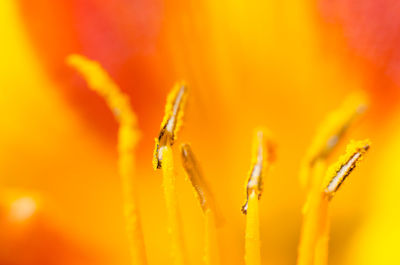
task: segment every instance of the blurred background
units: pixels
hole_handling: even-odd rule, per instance
[[[202,1],[188,0],[2,0],[0,4],[0,208],[0,265],[130,264],[124,221],[120,178],[117,169],[117,124],[103,99],[88,89],[84,80],[64,62],[70,53],[79,53],[100,62],[123,91],[129,95],[138,119],[141,137],[137,152],[137,189],[149,264],[171,264],[161,174],[152,170],[152,156],[154,144],[164,112],[165,98],[175,81],[185,79],[191,88],[184,126],[177,142],[190,142],[225,218],[225,224],[218,231],[222,264],[244,264],[244,236],[245,218],[240,209],[245,199],[244,186],[250,164],[252,133],[256,126],[267,126],[274,134],[278,145],[276,166],[265,180],[263,197],[260,202],[261,248],[263,264],[295,264],[301,223],[301,209],[306,196],[298,181],[300,163],[313,139],[316,130],[326,115],[338,107],[352,91],[366,91],[371,105],[361,122],[351,129],[344,140],[370,138],[373,145],[365,161],[351,177],[332,202],[332,222],[329,263],[334,264],[398,264],[397,246],[400,220],[398,191],[400,167],[397,159],[400,154],[399,98],[400,94],[400,2],[393,0],[265,0],[206,0]],[[203,264],[203,223],[202,212],[182,171],[178,167],[177,188],[190,264]],[[332,162],[346,149],[342,144],[332,156]]]

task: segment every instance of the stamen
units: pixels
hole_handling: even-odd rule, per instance
[[[321,189],[321,183],[318,187],[314,186],[308,191],[307,209],[304,214],[301,237],[300,236],[299,253],[297,263],[299,265],[309,265],[313,264],[322,265],[327,265],[328,249],[329,227],[329,202],[345,179],[349,175],[356,165],[364,156],[370,146],[370,142],[367,140],[356,142],[352,141],[347,148],[346,154],[340,157],[339,161],[332,166],[326,173],[326,180]],[[313,169],[319,177],[325,166],[319,160]]]
[[[160,129],[159,137],[155,139],[156,143],[153,159],[153,165],[154,169],[162,169],[163,175],[163,180],[164,192],[167,210],[168,223],[168,227],[171,237],[171,247],[175,265],[181,265],[186,264],[186,254],[183,237],[183,231],[181,223],[176,194],[176,177],[174,167],[174,161],[171,147],[176,139],[177,133],[181,126],[187,95],[187,86],[182,82],[176,84],[168,96],[165,111],[165,115]]]
[[[245,205],[242,207],[242,211],[246,216],[245,248],[245,265],[260,265],[261,263],[260,243],[259,220],[259,199],[262,192],[263,178],[267,168],[275,158],[274,153],[274,146],[270,137],[265,130],[256,130],[254,138],[252,164],[250,172],[250,176],[247,185],[247,197]]]
[[[310,182],[309,180],[310,170],[319,159],[326,159],[338,144],[352,124],[357,120],[359,116],[363,114],[367,108],[365,95],[361,93],[354,93],[347,98],[340,108],[330,114],[320,126],[318,130],[315,138],[303,160],[300,172],[300,181],[303,186],[308,186]]]
[[[118,144],[119,160],[118,158],[119,173],[121,177],[124,201],[124,207],[126,227],[132,259],[132,264],[143,265],[147,264],[145,249],[141,225],[140,218],[134,197],[135,194],[133,190],[132,177],[135,173],[134,163],[135,159],[135,155],[134,150],[140,134],[137,128],[137,120],[129,102],[128,96],[122,93],[119,88],[101,66],[98,62],[92,61],[80,55],[71,55],[67,57],[67,63],[81,74],[87,82],[89,87],[100,95],[106,102],[114,114],[119,123]]]
[[[264,175],[268,165],[274,161],[275,157],[275,151],[274,144],[269,136],[265,130],[257,130],[254,137],[253,148],[252,164],[246,190],[247,195],[246,198],[246,202],[242,208],[242,212],[246,215],[250,195],[254,192],[257,195],[258,199],[261,197],[263,186],[263,175]]]
[[[163,120],[158,138],[155,139],[155,148],[154,152],[153,165],[154,169],[160,169],[162,166],[162,150],[164,146],[172,146],[176,138],[177,133],[182,125],[182,121],[187,98],[188,89],[185,83],[181,82],[175,85],[173,89],[168,96],[167,101],[165,112],[165,115]]]
[[[326,180],[330,182],[325,186],[324,192],[330,200],[332,198],[347,177],[353,170],[356,166],[363,158],[365,154],[370,148],[370,140],[365,140],[363,141],[359,141],[357,142],[353,141],[347,146],[346,154],[340,157],[339,161],[329,168],[326,176]]]
[[[303,208],[303,219],[299,244],[297,261],[297,265],[310,265],[315,264],[316,249],[318,245],[318,252],[322,249],[319,244],[321,236],[321,231],[327,231],[326,227],[328,219],[328,206],[327,200],[323,200],[323,196],[321,196],[321,184],[318,186],[313,185],[308,191],[307,200]],[[318,160],[312,170],[312,177],[321,180],[326,170],[325,161]]]
[[[185,143],[181,145],[181,154],[183,166],[188,178],[191,182],[194,189],[196,197],[198,198],[204,214],[205,222],[204,259],[206,265],[215,265],[219,264],[219,260],[216,228],[217,222],[220,222],[217,209],[211,192],[201,172],[192,150],[189,144]]]

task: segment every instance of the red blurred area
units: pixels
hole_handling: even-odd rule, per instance
[[[349,65],[355,66],[359,69],[363,69],[362,74],[366,78],[365,87],[371,91],[372,96],[387,113],[395,107],[400,97],[400,52],[399,48],[400,44],[400,2],[395,0],[318,0],[318,10],[322,24],[322,35],[326,44],[332,48],[332,52],[337,53],[344,53],[346,67]],[[345,49],[340,49],[340,43],[344,44]]]
[[[188,31],[202,32],[202,27],[207,27],[207,17],[200,17],[200,24],[187,25],[186,16],[197,16],[202,13],[200,4],[189,1],[137,0],[62,0],[58,1],[38,0],[20,0],[21,17],[25,22],[27,31],[36,49],[41,60],[51,75],[61,86],[63,92],[68,100],[90,124],[104,133],[114,135],[115,128],[107,129],[115,122],[101,99],[94,97],[77,74],[65,66],[65,57],[72,52],[80,53],[100,62],[126,93],[130,94],[133,105],[139,117],[142,131],[154,131],[155,126],[147,122],[161,113],[165,93],[176,80],[186,76],[179,76],[186,71],[172,62],[178,58],[183,65],[194,54],[202,55],[201,42],[205,41],[205,33],[196,34]],[[400,4],[395,0],[369,0],[361,1],[339,0],[318,0],[313,4],[320,28],[320,40],[325,43],[333,57],[342,59],[344,68],[353,76],[360,73],[377,104],[388,113],[396,104],[399,98],[400,72],[400,52],[397,48],[400,43],[400,15]],[[310,2],[304,1],[305,7]],[[189,62],[185,67],[192,67]]]
[[[161,0],[152,0],[148,1],[136,0],[101,1],[95,0],[63,0],[59,1],[37,0],[20,0],[21,16],[25,23],[29,35],[41,61],[50,75],[57,83],[68,101],[87,119],[87,123],[93,125],[101,132],[114,135],[116,131],[111,124],[115,124],[112,116],[102,99],[93,96],[93,92],[87,89],[85,82],[78,76],[76,72],[68,68],[65,63],[66,56],[72,53],[80,53],[100,62],[123,90],[131,96],[132,104],[139,117],[149,117],[163,108],[162,104],[156,104],[152,102],[164,102],[164,95],[159,93],[160,88],[169,89],[174,79],[168,67],[162,68],[162,64],[166,65],[162,49],[160,49],[159,40],[163,17],[163,5]],[[142,130],[147,131],[149,125],[144,118],[140,122]]]

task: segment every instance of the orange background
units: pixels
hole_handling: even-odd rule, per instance
[[[176,80],[185,79],[192,89],[178,143],[190,141],[227,222],[219,231],[219,243],[223,264],[244,264],[244,217],[239,210],[245,199],[244,187],[250,162],[252,128],[263,124],[275,134],[278,145],[278,161],[266,180],[260,208],[263,264],[291,264],[295,263],[301,220],[301,209],[305,196],[298,182],[299,166],[319,124],[328,113],[338,107],[347,94],[355,90],[366,90],[370,96],[370,107],[362,122],[345,139],[371,138],[373,146],[365,162],[354,174],[332,203],[332,226],[330,246],[330,263],[335,264],[375,264],[384,257],[388,264],[396,262],[395,243],[400,215],[391,213],[396,210],[396,174],[400,169],[395,159],[400,152],[397,121],[398,83],[396,61],[398,42],[395,11],[400,7],[393,1],[383,1],[379,9],[369,0],[356,9],[347,1],[257,1],[236,1],[88,0],[60,1],[4,0],[0,5],[1,34],[0,89],[0,165],[3,211],[0,217],[4,227],[0,239],[0,264],[130,264],[123,222],[121,189],[117,168],[116,137],[117,125],[102,99],[89,90],[79,75],[65,65],[65,57],[71,53],[80,53],[100,62],[120,87],[130,95],[133,107],[138,116],[142,137],[137,152],[137,182],[149,264],[170,264],[169,245],[165,221],[166,217],[160,173],[153,171],[151,163],[154,141],[162,119],[166,95]],[[203,214],[179,168],[177,188],[190,264],[202,264]],[[23,195],[35,198],[37,208],[33,217],[21,223],[8,219],[10,203]],[[336,158],[345,148],[341,145],[332,157]]]

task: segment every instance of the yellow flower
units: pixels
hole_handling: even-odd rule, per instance
[[[7,207],[16,203],[19,214],[22,206],[41,218],[46,235],[56,235],[60,240],[45,240],[37,236],[42,230],[28,221],[35,233],[24,233],[28,241],[36,237],[35,246],[53,251],[32,253],[22,241],[14,240],[22,230],[18,228],[0,239],[0,247],[15,241],[18,254],[0,252],[0,264],[129,264],[135,251],[150,264],[172,264],[174,260],[187,264],[217,263],[226,264],[245,264],[245,217],[240,210],[244,200],[243,187],[251,157],[251,133],[256,126],[266,126],[274,133],[279,155],[272,172],[264,178],[262,200],[251,199],[255,214],[249,218],[252,230],[261,244],[251,248],[263,264],[293,264],[297,257],[299,238],[311,238],[307,252],[316,263],[325,263],[328,230],[328,201],[321,199],[321,185],[310,185],[305,191],[298,182],[299,169],[302,159],[306,174],[320,184],[326,171],[326,165],[337,159],[349,137],[356,139],[371,138],[374,150],[343,191],[329,203],[333,211],[329,261],[333,264],[376,264],[383,253],[388,264],[395,257],[394,247],[373,247],[376,241],[395,245],[397,215],[387,215],[397,202],[394,193],[396,165],[393,161],[399,149],[396,138],[398,130],[391,132],[394,122],[389,114],[396,114],[396,63],[390,55],[372,56],[371,63],[345,56],[340,52],[348,48],[343,32],[324,24],[314,1],[170,1],[154,0],[148,1],[102,0],[74,1],[20,1],[4,0],[0,5],[1,33],[0,119],[3,125],[0,134],[0,169],[4,193],[14,188],[23,191],[21,195],[3,200]],[[186,80],[189,90],[185,119],[177,139],[174,135],[181,124],[173,122],[163,143],[158,136],[166,95],[175,81]],[[212,210],[193,196],[191,182],[185,182],[181,162],[178,158],[180,142],[189,142],[196,155],[196,164],[204,170],[206,202],[210,192],[219,207]],[[65,57],[76,52],[96,61],[104,75],[88,83],[91,88],[105,85],[111,90],[99,91],[106,101],[92,93],[78,73],[65,64]],[[362,119],[363,123],[352,125],[348,134],[342,136],[342,132],[357,114],[358,98],[326,124],[322,134],[312,135],[326,115],[337,108],[348,94],[366,90],[371,107]],[[153,171],[151,161],[155,136],[167,148],[166,155],[156,157],[168,161],[163,173]],[[142,225],[144,251],[128,238],[140,220]],[[310,212],[310,229],[302,228],[301,206],[309,199],[310,194],[319,195],[304,207],[304,213]],[[348,17],[332,7],[332,18],[341,17],[346,32],[352,32]],[[30,193],[39,194],[44,203],[18,203],[18,198],[30,198]],[[326,147],[332,132],[342,140],[334,150]],[[161,129],[168,124],[174,114],[174,104],[167,104],[166,118]],[[357,52],[361,58],[375,48],[366,42]],[[361,31],[365,41],[375,34]],[[25,251],[32,260],[19,259]],[[396,47],[392,38],[384,38],[392,47]],[[135,178],[135,186],[131,187],[128,176]],[[129,210],[134,203],[139,214]],[[391,100],[383,100],[387,90]],[[316,222],[314,217],[322,217],[323,222]],[[320,41],[326,37],[330,45]],[[320,162],[310,163],[316,156]],[[133,192],[137,199],[129,201]],[[324,211],[314,210],[323,205]],[[219,225],[219,214],[224,221]],[[340,6],[349,6],[344,0]]]

